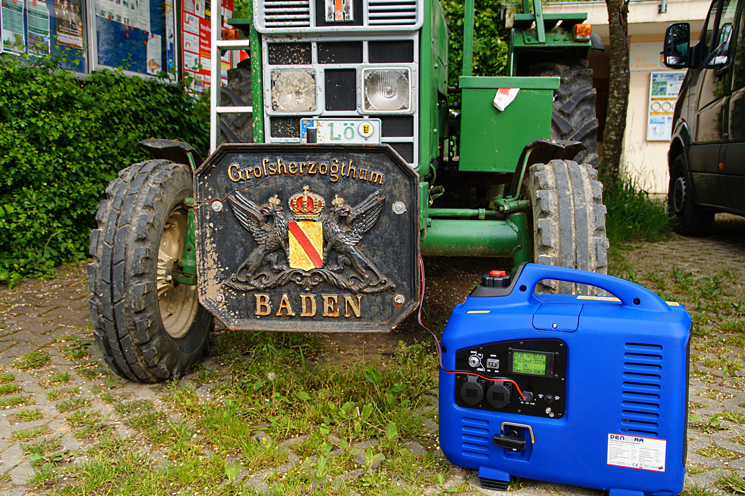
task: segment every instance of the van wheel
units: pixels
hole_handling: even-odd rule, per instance
[[[708,234],[713,222],[715,213],[704,209],[694,203],[691,187],[686,172],[686,162],[683,154],[679,154],[674,160],[670,176],[670,181],[668,191],[668,213],[673,230],[677,233],[686,236],[702,236]]]
[[[108,186],[106,199],[100,203],[97,215],[98,228],[91,232],[91,253],[94,261],[88,266],[89,286],[92,295],[89,301],[96,340],[109,367],[120,376],[139,382],[158,382],[182,375],[206,354],[214,317],[199,304],[197,285],[176,284],[171,278],[172,265],[182,256],[189,210],[184,201],[193,196],[192,173],[188,166],[164,160],[148,160],[124,169]]]
[[[606,208],[602,202],[602,185],[597,179],[597,171],[589,165],[571,161],[554,160],[545,164],[535,164],[529,169],[528,194],[532,208],[533,258],[535,263],[607,274],[607,252],[609,245],[605,227]],[[562,281],[544,280],[537,287],[537,292],[569,294],[596,294],[599,288]]]

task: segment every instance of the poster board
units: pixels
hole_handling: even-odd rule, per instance
[[[191,76],[191,90],[196,93],[203,93],[208,91],[211,80],[210,68],[211,64],[211,0],[183,0],[181,13],[183,38],[181,48],[184,76]],[[225,21],[233,16],[234,0],[222,0],[222,27],[226,29],[231,28]],[[227,81],[227,71],[231,66],[231,51],[226,51],[221,60],[221,78]]]
[[[63,68],[79,72],[87,72],[87,58],[85,32],[85,14],[81,0],[2,0],[0,11],[0,52],[19,54],[39,55],[49,53],[55,54],[62,53],[67,57],[67,62],[60,64]]]
[[[120,68],[130,73],[154,76],[167,74],[174,79],[173,69],[176,63],[174,57],[168,57],[168,43],[175,45],[175,13],[172,5],[158,0],[88,0],[94,3],[95,18],[94,68]]]
[[[683,80],[685,76],[685,71],[650,72],[650,83],[647,122],[647,141],[670,141],[672,133],[673,118],[675,107]]]

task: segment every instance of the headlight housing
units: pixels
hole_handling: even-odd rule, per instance
[[[364,69],[362,73],[363,85],[363,112],[367,113],[386,112],[407,112],[411,110],[411,72],[409,68],[372,68]]]
[[[317,91],[315,70],[303,68],[284,68],[271,70],[271,107],[274,112],[291,114],[316,112],[317,107],[316,99]]]

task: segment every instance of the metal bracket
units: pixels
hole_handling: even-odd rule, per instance
[[[516,423],[510,422],[502,422],[500,429],[500,432],[504,432],[505,425],[506,426],[510,426],[515,427],[524,428],[528,429],[531,437],[531,440],[532,444],[535,444],[535,438],[533,430],[531,426],[527,424]]]

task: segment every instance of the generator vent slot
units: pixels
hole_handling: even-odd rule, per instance
[[[485,460],[489,458],[490,443],[489,436],[489,422],[484,420],[464,417],[462,420],[462,449],[463,456],[481,460]]]
[[[626,343],[625,348],[623,374],[622,407],[620,419],[621,431],[633,434],[657,437],[659,429],[659,412],[663,397],[662,393],[663,351],[662,346],[656,344],[634,343]]]
[[[398,26],[415,25],[417,21],[417,4],[416,0],[369,0],[368,5],[368,21],[370,26],[374,26],[393,25]]]
[[[264,23],[267,28],[310,27],[310,4],[309,0],[264,0],[263,5]]]

